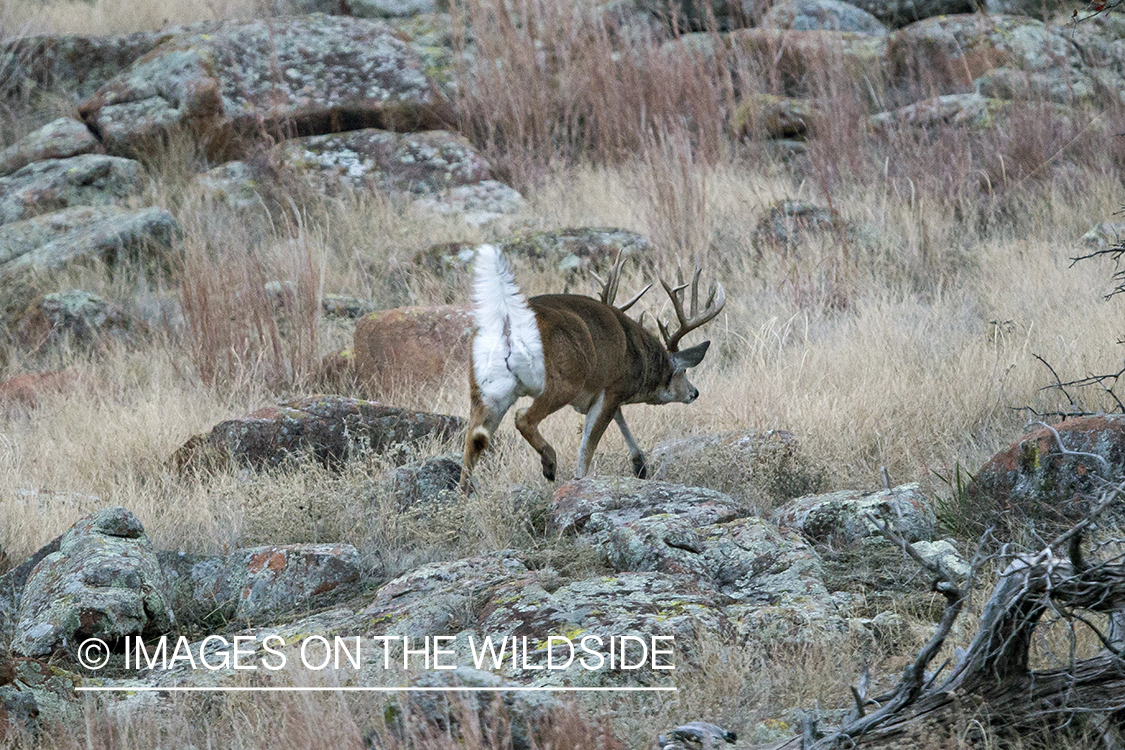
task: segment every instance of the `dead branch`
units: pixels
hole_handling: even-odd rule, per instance
[[[1096,519],[1110,505],[1125,496],[1125,480],[1104,490],[1096,506],[1078,523],[1036,552],[1002,553],[1009,560],[983,608],[979,629],[967,649],[958,649],[955,666],[944,680],[938,680],[948,661],[933,674],[926,674],[969,598],[974,578],[985,561],[991,530],[982,537],[967,580],[961,584],[939,563],[927,560],[885,524],[869,516],[879,532],[935,576],[935,589],[945,596],[948,606],[934,634],[905,669],[896,688],[886,695],[867,699],[867,670],[851,693],[852,710],[843,725],[820,736],[812,719],[803,723],[801,736],[768,747],[819,750],[860,747],[905,747],[923,743],[935,747],[957,744],[957,729],[972,719],[985,729],[1025,736],[1087,727],[1104,733],[1119,726],[1125,707],[1125,670],[1114,630],[1125,611],[1125,561],[1121,554],[1098,560],[1083,553],[1082,540]],[[1068,665],[1055,669],[1033,670],[1029,666],[1033,632],[1046,615],[1057,617],[1073,629],[1077,623],[1087,625],[1105,648],[1090,658],[1076,659],[1073,633]],[[1107,635],[1090,619],[1091,614],[1110,616],[1111,627]]]

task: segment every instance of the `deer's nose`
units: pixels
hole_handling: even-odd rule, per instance
[[[698,389],[692,387],[691,391],[689,395],[688,403],[690,403],[697,399],[699,395]]]

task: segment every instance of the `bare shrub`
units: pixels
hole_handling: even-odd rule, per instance
[[[468,0],[457,22],[473,30],[476,49],[473,58],[458,71],[460,128],[489,154],[503,174],[521,184],[532,182],[548,167],[587,158],[606,163],[615,163],[639,151],[659,129],[673,122],[690,134],[693,146],[712,159],[725,148],[725,113],[729,111],[731,92],[721,84],[725,76],[714,74],[718,66],[695,55],[663,52],[653,37],[642,33],[623,34],[607,14],[594,15],[559,0]]]
[[[207,384],[239,385],[249,378],[259,378],[274,387],[295,386],[315,370],[318,360],[318,329],[324,258],[298,212],[279,240],[265,249],[239,228],[234,218],[229,216],[221,235],[208,231],[189,233],[184,255],[181,294],[192,358],[200,379]],[[267,283],[281,281],[273,295],[267,288]]]

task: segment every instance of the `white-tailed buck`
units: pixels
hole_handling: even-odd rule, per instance
[[[506,412],[521,395],[535,398],[529,407],[517,410],[515,420],[518,430],[540,455],[544,477],[555,480],[557,461],[556,452],[537,429],[543,419],[568,404],[586,415],[574,477],[584,477],[600,439],[611,420],[617,423],[629,448],[636,477],[648,476],[644,456],[626,425],[620,408],[627,404],[692,403],[700,393],[686,378],[686,370],[702,362],[710,341],[679,351],[679,342],[689,332],[716,317],[726,303],[723,286],[712,282],[706,303],[699,309],[699,268],[688,285],[680,275],[677,287],[660,280],[672,302],[679,327],[672,334],[662,321],[658,321],[663,342],[624,313],[649,287],[620,307],[613,306],[624,257],[620,257],[603,285],[601,301],[581,295],[557,294],[525,298],[516,285],[508,265],[494,245],[478,247],[475,268],[474,312],[477,332],[473,341],[470,374],[471,411],[460,483],[466,491],[471,472]],[[684,291],[691,285],[690,312],[684,312]]]

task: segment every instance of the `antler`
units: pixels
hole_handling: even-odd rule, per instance
[[[688,333],[715,318],[725,305],[725,292],[721,284],[715,281],[711,282],[707,299],[703,311],[699,313],[699,301],[698,288],[702,269],[697,266],[694,271],[693,278],[690,284],[691,288],[690,317],[685,314],[683,306],[685,289],[690,285],[684,281],[681,267],[677,266],[678,285],[673,288],[663,279],[659,280],[671,299],[679,327],[674,333],[670,334],[664,322],[658,320],[659,329],[669,353],[677,351],[680,340]]]
[[[601,301],[605,304],[613,306],[618,288],[620,273],[627,257],[619,249],[614,265],[604,280],[595,273],[590,273],[602,286],[600,297]],[[623,305],[617,307],[618,311],[625,312],[632,306],[652,287],[652,282]]]

